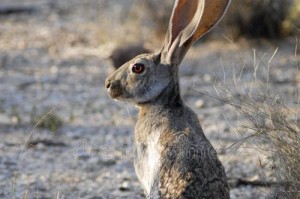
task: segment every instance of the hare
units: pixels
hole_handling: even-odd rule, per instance
[[[147,198],[156,199],[168,198],[173,199],[203,198],[208,199],[229,199],[229,190],[224,169],[218,158],[215,150],[204,134],[196,114],[184,104],[180,96],[178,70],[178,66],[193,43],[215,26],[224,14],[231,0],[176,0],[173,10],[164,44],[161,50],[155,53],[139,55],[122,66],[106,79],[105,85],[111,98],[118,100],[125,100],[134,103],[139,109],[138,120],[135,128],[134,141],[134,164],[137,175],[144,188]]]

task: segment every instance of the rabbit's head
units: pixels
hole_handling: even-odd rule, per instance
[[[216,23],[220,20],[229,4],[230,0],[176,0],[171,17],[168,30],[164,44],[162,49],[156,53],[139,55],[122,66],[106,79],[105,83],[110,96],[115,99],[132,101],[137,104],[161,102],[172,103],[175,99],[180,99],[179,95],[178,76],[178,67],[187,52],[193,43],[214,27]]]

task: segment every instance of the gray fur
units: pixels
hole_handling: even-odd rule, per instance
[[[135,158],[134,162],[137,175],[143,186],[147,197],[152,199],[169,198],[187,199],[192,198],[223,199],[229,198],[229,190],[224,169],[218,158],[215,150],[205,136],[195,113],[183,103],[180,96],[178,72],[178,66],[191,45],[206,32],[221,18],[229,2],[225,0],[206,0],[211,2],[208,7],[205,0],[176,0],[171,20],[169,29],[164,47],[157,53],[140,55],[122,66],[106,79],[106,86],[111,97],[115,99],[132,101],[139,109],[138,120],[135,129]],[[145,67],[144,73],[134,74],[131,69],[135,63],[142,63]],[[205,8],[211,9],[215,7],[220,10],[212,17]],[[181,15],[186,14],[180,10],[187,12],[195,6],[205,10],[199,11],[192,9],[192,13],[185,15],[187,19]],[[195,29],[191,35],[182,39],[182,35],[190,35],[191,29]],[[202,15],[209,17],[202,22]]]

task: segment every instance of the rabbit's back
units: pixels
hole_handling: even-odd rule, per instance
[[[159,173],[160,178],[159,188],[162,198],[210,198],[208,199],[220,198],[224,199],[229,198],[229,192],[225,172],[223,167],[217,156],[216,152],[207,139],[199,139],[193,135],[182,135],[177,142],[178,138],[174,137],[175,142],[166,146],[166,148],[163,153],[161,167]]]

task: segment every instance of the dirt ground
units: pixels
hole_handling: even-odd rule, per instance
[[[112,70],[111,64],[106,58],[117,42],[108,35],[114,30],[107,30],[114,26],[107,21],[114,11],[107,9],[105,13],[100,13],[101,6],[110,6],[109,1],[94,0],[84,1],[69,0],[55,1],[27,1],[21,4],[28,6],[35,5],[35,10],[28,13],[5,15],[0,16],[0,198],[66,198],[106,199],[123,198],[137,199],[145,197],[135,174],[132,161],[132,139],[137,110],[133,105],[113,101],[108,97],[104,84],[104,80]],[[270,197],[270,187],[249,185],[234,183],[238,179],[265,181],[274,181],[274,173],[268,159],[268,155],[271,150],[266,143],[261,143],[263,151],[256,148],[254,142],[237,147],[232,145],[246,136],[238,132],[236,127],[244,123],[243,118],[237,116],[230,106],[194,91],[215,93],[214,79],[223,79],[234,92],[236,88],[232,83],[233,74],[241,74],[237,80],[240,89],[249,89],[254,78],[263,84],[268,83],[290,107],[297,109],[300,74],[298,70],[300,59],[296,38],[289,38],[278,41],[249,41],[242,39],[235,43],[225,36],[218,39],[199,43],[188,54],[181,67],[181,87],[183,100],[197,112],[206,135],[219,152],[219,156],[225,167],[227,175],[231,182],[231,198],[256,199]],[[18,1],[0,0],[0,5],[20,5]],[[123,34],[114,32],[111,37],[116,37]],[[41,125],[46,120],[51,126]]]

